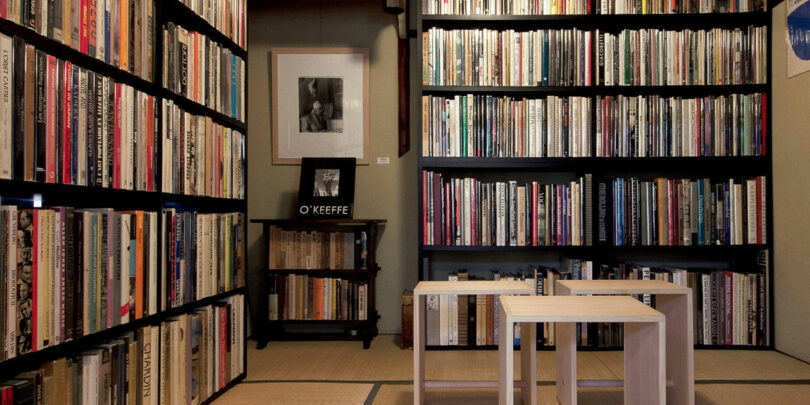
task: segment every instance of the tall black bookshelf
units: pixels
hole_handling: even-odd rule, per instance
[[[230,50],[235,55],[247,63],[247,51],[178,0],[154,0],[153,51],[152,59],[153,81],[149,80],[95,58],[10,20],[0,19],[0,33],[21,38],[39,50],[80,67],[103,75],[154,97],[159,107],[162,100],[171,100],[188,113],[209,117],[217,124],[238,131],[245,136],[245,150],[247,146],[247,118],[242,122],[162,87],[163,27],[170,22],[201,33]],[[168,208],[206,213],[244,213],[247,221],[247,163],[245,159],[243,170],[244,198],[223,198],[162,192],[161,142],[157,142],[155,153],[155,191],[142,191],[89,186],[0,179],[0,195],[4,204],[13,204],[23,208],[33,208],[35,195],[41,201],[42,207],[69,206],[79,209],[92,208],[110,208],[118,210],[139,210],[160,212]],[[246,286],[236,286],[231,290],[174,307],[162,308],[158,303],[158,312],[127,323],[104,329],[49,347],[14,357],[0,363],[0,381],[11,379],[20,372],[34,369],[49,361],[66,357],[74,357],[83,351],[145,326],[156,326],[169,319],[238,295],[247,296]],[[234,378],[202,403],[210,403],[246,377],[246,371]],[[243,364],[247,366],[247,314],[246,308],[242,315],[245,321],[242,332]],[[161,136],[162,109],[156,109],[155,116],[156,123],[155,136]],[[247,237],[246,222],[241,230],[243,244]],[[162,259],[160,249],[158,249],[158,264]],[[158,276],[158,292],[163,288]],[[158,245],[164,242],[160,236]]]
[[[533,260],[551,256],[576,258],[594,261],[594,268],[600,262],[646,260],[664,264],[684,258],[694,262],[707,261],[726,264],[730,267],[743,262],[747,269],[753,268],[759,250],[767,250],[769,269],[767,280],[767,315],[770,332],[767,345],[696,345],[696,348],[727,349],[774,349],[773,286],[772,139],[772,125],[770,116],[766,122],[765,154],[752,156],[648,157],[596,157],[596,108],[592,108],[590,157],[557,158],[499,157],[443,157],[423,156],[422,113],[416,118],[418,198],[418,280],[446,280],[445,273],[461,268],[473,254],[480,257],[484,267],[499,268],[499,263],[519,261],[527,257]],[[771,5],[764,11],[732,13],[687,14],[604,15],[591,13],[580,15],[463,15],[425,14],[420,1],[415,6],[416,26],[415,55],[411,66],[418,74],[414,103],[421,107],[423,96],[442,96],[485,95],[525,98],[553,96],[589,96],[593,107],[597,96],[614,95],[636,96],[657,95],[668,97],[697,97],[727,95],[738,93],[766,93],[768,115],[772,115],[771,52]],[[598,55],[596,31],[615,33],[623,29],[642,29],[653,28],[674,30],[722,28],[726,29],[743,28],[754,25],[767,27],[767,80],[760,84],[646,86],[611,85],[567,86],[443,86],[422,84],[423,70],[423,46],[422,35],[432,28],[453,29],[481,29],[527,31],[541,29],[577,29],[591,31],[591,68],[595,73]],[[563,173],[580,175],[592,173],[592,226],[593,246],[444,246],[423,244],[425,228],[422,171],[430,171],[453,177],[483,177],[504,181],[516,176],[531,174],[538,176]],[[598,180],[620,177],[733,178],[760,175],[767,176],[766,199],[767,239],[764,244],[748,245],[666,246],[605,246],[596,244],[598,221]],[[496,346],[427,346],[435,350],[459,350],[492,349]],[[487,278],[491,275],[480,268],[469,272],[471,277]],[[436,262],[444,265],[438,276],[433,268]],[[581,347],[585,350],[611,350],[603,348]],[[499,270],[513,271],[513,267]]]

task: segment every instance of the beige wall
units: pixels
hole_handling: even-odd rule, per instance
[[[271,165],[271,107],[269,51],[273,47],[364,47],[370,49],[370,154],[372,163],[357,168],[354,218],[387,218],[388,223],[383,230],[377,252],[382,270],[377,280],[377,307],[382,317],[379,327],[381,333],[398,333],[400,329],[400,294],[404,288],[412,288],[416,280],[417,224],[415,150],[398,159],[397,72],[397,36],[394,17],[382,12],[382,2],[378,0],[276,0],[269,2],[251,1],[248,19],[248,84],[248,163],[248,213],[250,218],[292,218],[297,193],[300,166]],[[251,287],[262,281],[258,276],[264,257],[265,248],[259,225],[251,225],[248,230],[249,280]],[[376,157],[390,157],[390,165],[376,165]],[[254,306],[259,302],[258,289],[253,288],[250,299]]]
[[[774,266],[775,344],[777,349],[810,362],[810,210],[810,160],[807,155],[810,151],[810,72],[788,79],[786,73],[786,3],[782,3],[773,10],[772,96],[773,172]]]

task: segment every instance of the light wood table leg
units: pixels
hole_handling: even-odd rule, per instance
[[[537,403],[536,370],[536,333],[537,327],[535,323],[521,323],[521,343],[520,347],[521,355],[521,376],[522,384],[521,391],[522,403],[525,405],[533,405]]]
[[[508,320],[502,306],[499,315],[499,340],[498,344],[499,356],[499,405],[513,405],[514,399],[514,375],[513,356],[514,344],[513,335],[514,329],[514,324]]]
[[[413,396],[415,405],[419,405],[423,404],[424,400],[425,372],[425,327],[424,322],[426,303],[426,295],[416,295],[414,304],[413,329],[414,378],[413,383]]]
[[[576,405],[577,401],[577,374],[576,351],[576,323],[568,322],[560,322],[555,324],[556,356],[556,383],[557,399],[561,405]]]
[[[667,389],[667,398],[669,403],[675,405],[694,405],[695,401],[694,386],[694,350],[692,297],[691,291],[687,294],[657,294],[656,299],[656,309],[666,316],[666,367],[667,379],[672,381],[673,385]]]
[[[664,405],[666,397],[666,386],[665,325],[663,321],[654,323],[640,323],[628,322],[624,324],[624,365],[625,369],[624,384],[624,405],[651,405],[655,404]]]

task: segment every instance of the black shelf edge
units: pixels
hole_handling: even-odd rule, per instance
[[[377,319],[371,319],[367,320],[264,320],[269,325],[325,325],[344,326],[348,327],[355,326],[372,326],[377,323]]]
[[[154,91],[155,84],[132,73],[85,54],[71,47],[42,35],[32,29],[17,24],[9,20],[0,19],[0,31],[11,36],[17,36],[23,39],[25,43],[33,45],[34,47],[58,58],[111,78],[116,82],[126,84],[140,91],[156,96]]]
[[[233,379],[224,387],[216,392],[208,398],[201,402],[201,405],[208,405],[212,403],[226,392],[235,386],[243,381],[246,377],[246,372],[244,372]]]
[[[755,245],[724,245],[660,246],[605,246],[601,245],[593,246],[455,246],[433,245],[420,245],[420,249],[425,253],[432,252],[531,252],[573,252],[586,254],[591,253],[615,253],[641,251],[668,252],[682,252],[729,253],[753,251],[770,248],[768,244],[759,244]]]
[[[186,112],[196,115],[211,117],[217,123],[240,131],[245,136],[247,129],[247,124],[243,122],[215,110],[205,105],[198,103],[168,89],[161,87],[159,93],[162,98],[172,101]]]
[[[669,97],[694,97],[701,96],[758,93],[765,93],[769,90],[767,84],[730,84],[728,85],[690,85],[646,86],[615,85],[607,86],[602,85],[580,86],[482,86],[422,85],[422,93],[432,95],[457,95],[472,94],[526,96],[559,95],[568,96],[632,95],[655,95]]]
[[[247,59],[247,50],[236,43],[229,37],[220,31],[201,16],[196,13],[178,0],[162,0],[162,4],[164,16],[168,20],[187,29],[199,32],[205,35],[210,39],[221,44],[229,49],[236,55],[245,60]],[[177,22],[182,20],[182,24]],[[247,15],[246,19],[245,23],[247,23]]]
[[[29,201],[34,194],[41,194],[43,207],[62,205],[83,208],[108,207],[113,208],[142,208],[146,210],[152,210],[161,207],[179,207],[200,208],[201,210],[222,209],[245,210],[247,203],[242,199],[233,199],[166,193],[154,191],[146,191],[128,190],[90,186],[33,182],[17,180],[0,180],[0,196],[11,201],[18,200]]]
[[[755,345],[743,345],[694,345],[694,350],[758,350],[762,351],[767,350],[773,350],[771,346]],[[474,350],[498,350],[498,345],[468,346],[443,346],[431,345],[424,348],[427,350],[435,351]],[[601,347],[583,346],[577,346],[577,351],[624,351],[622,346]],[[555,346],[538,345],[536,347],[536,351],[552,351],[556,350]],[[519,350],[521,346],[515,345],[513,350]]]
[[[185,313],[197,308],[209,305],[231,296],[246,293],[246,287],[240,287],[233,290],[168,309],[127,323],[102,330],[53,346],[33,352],[28,353],[0,362],[0,370],[8,370],[12,375],[5,375],[0,371],[0,380],[10,377],[30,368],[36,368],[48,361],[71,355],[77,355],[94,344],[99,344],[117,337],[126,332],[132,331],[145,326],[154,325],[165,319]]]
[[[362,277],[367,277],[375,274],[381,270],[377,265],[368,269],[268,269],[263,269],[268,275],[273,274],[283,275],[296,274],[306,274],[312,276],[339,277],[353,278]]]
[[[421,15],[423,25],[429,27],[496,27],[505,26],[521,28],[574,27],[629,29],[640,28],[662,28],[666,29],[679,28],[699,29],[704,28],[740,28],[752,25],[764,25],[768,23],[769,19],[767,10],[741,13],[695,13],[663,14],[592,14],[570,15],[457,15],[425,14]]]
[[[590,157],[568,158],[510,158],[468,157],[418,157],[418,164],[421,169],[461,169],[474,171],[481,170],[504,169],[519,169],[524,170],[531,169],[547,171],[568,171],[583,172],[590,171],[611,172],[629,170],[636,172],[641,171],[704,171],[709,168],[716,171],[718,167],[724,172],[751,171],[764,170],[769,162],[769,156],[700,156],[696,157]]]

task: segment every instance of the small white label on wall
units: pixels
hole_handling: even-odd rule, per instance
[[[390,163],[390,158],[388,157],[377,157],[377,164],[380,165],[389,165]]]

